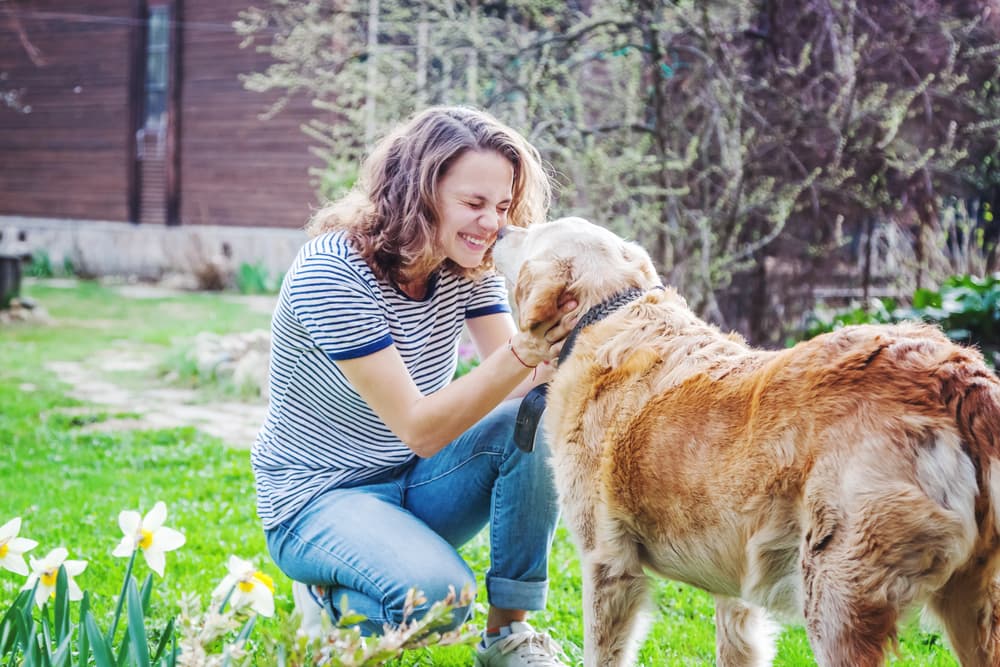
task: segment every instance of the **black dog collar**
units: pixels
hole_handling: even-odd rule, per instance
[[[533,452],[535,436],[541,416],[545,409],[548,384],[534,386],[522,399],[515,423],[514,440],[518,448],[525,452]],[[557,362],[561,365],[569,356],[580,332],[585,328],[603,319],[644,294],[644,290],[637,288],[630,288],[593,307],[580,319],[565,340]],[[662,285],[656,287],[662,290]]]

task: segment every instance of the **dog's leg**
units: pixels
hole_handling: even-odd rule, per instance
[[[842,534],[814,536],[814,543],[806,544],[803,562],[806,630],[817,663],[822,667],[884,667],[887,646],[896,641],[896,628],[899,610],[879,593],[877,581],[864,579],[875,570],[871,564],[859,563],[854,545],[861,538]]]
[[[1000,664],[1000,584],[991,574],[979,569],[974,572],[966,570],[955,574],[935,596],[930,605],[930,609],[942,622],[950,644],[963,667],[994,667]]]
[[[774,638],[777,628],[763,609],[734,598],[715,596],[716,644],[716,662],[719,667],[767,667],[771,665],[775,655],[775,647]]]
[[[648,599],[649,581],[640,567],[624,570],[619,563],[610,564],[585,558],[583,566],[583,583],[585,642],[585,667],[623,667],[634,664],[640,641],[645,633],[646,627],[643,611]]]

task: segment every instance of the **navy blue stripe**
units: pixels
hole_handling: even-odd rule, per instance
[[[333,353],[327,353],[327,357],[332,360],[340,360],[357,358],[365,356],[386,348],[393,344],[393,340],[391,334],[386,334],[385,336],[363,346],[341,352]]]
[[[471,319],[483,316],[500,313],[510,313],[511,311],[510,307],[505,304],[496,304],[494,305],[481,307],[467,310],[465,315],[466,319]]]

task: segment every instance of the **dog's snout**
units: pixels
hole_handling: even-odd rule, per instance
[[[498,240],[503,239],[507,232],[508,226],[506,225],[502,225],[497,231],[497,238]]]

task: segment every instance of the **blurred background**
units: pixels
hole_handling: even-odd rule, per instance
[[[940,290],[954,276],[975,277],[971,289],[981,297],[997,264],[1000,163],[1000,0],[861,2],[830,0],[569,0],[278,0],[251,5],[245,0],[0,0],[0,254],[31,275],[117,276],[193,289],[273,289],[305,237],[301,228],[318,204],[349,189],[365,149],[388,128],[425,105],[462,103],[484,108],[524,133],[541,151],[559,188],[551,214],[585,216],[645,245],[663,274],[701,315],[762,345],[781,345],[815,325],[823,309],[883,310],[883,320],[901,306],[949,307]]]

